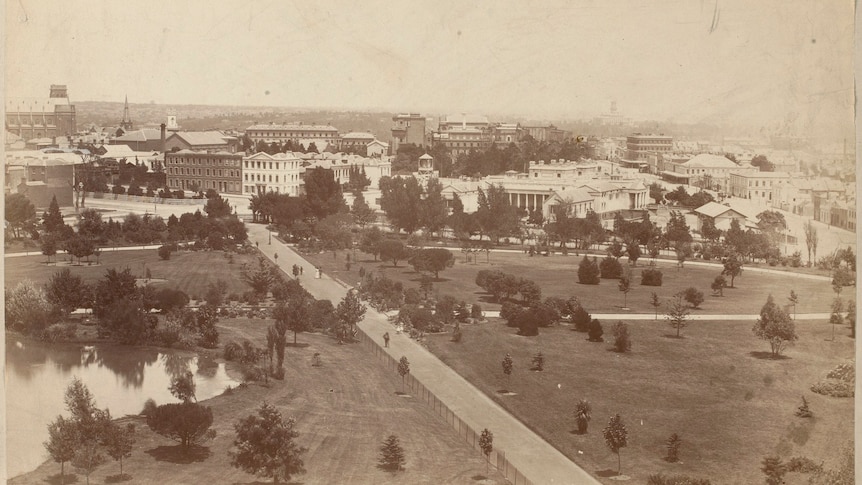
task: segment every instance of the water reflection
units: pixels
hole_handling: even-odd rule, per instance
[[[80,377],[93,394],[99,407],[109,409],[114,417],[139,413],[145,401],[151,398],[160,404],[175,401],[168,389],[172,377],[188,371],[196,373],[197,399],[206,399],[220,393],[228,385],[237,385],[225,374],[224,365],[209,359],[199,359],[189,352],[161,352],[151,349],[141,349],[101,344],[89,351],[83,351],[79,344],[51,344],[7,341],[6,347],[7,462],[9,477],[36,468],[47,456],[41,443],[47,438],[47,424],[59,414],[65,414],[63,399],[65,388],[74,376]]]

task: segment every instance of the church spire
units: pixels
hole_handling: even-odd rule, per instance
[[[128,97],[126,94],[125,99],[124,110],[123,114],[123,118],[119,126],[126,132],[132,129],[132,122],[129,113]]]

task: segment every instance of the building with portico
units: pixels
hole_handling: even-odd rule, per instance
[[[299,196],[301,192],[302,176],[303,169],[300,154],[289,152],[270,155],[264,152],[260,152],[242,157],[242,193],[249,195],[262,195],[268,192],[272,192],[294,196]]]

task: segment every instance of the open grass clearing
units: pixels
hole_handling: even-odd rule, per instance
[[[121,270],[127,267],[139,278],[144,278],[148,269],[153,278],[167,280],[156,285],[179,289],[185,292],[191,297],[203,298],[209,284],[221,280],[227,282],[227,293],[242,294],[251,288],[240,278],[242,263],[256,264],[257,256],[215,251],[175,251],[169,260],[162,260],[155,250],[105,252],[100,257],[98,266],[91,257],[92,265],[58,265],[46,264],[46,256],[33,256],[10,258],[5,258],[5,285],[10,288],[25,278],[39,284],[47,283],[53,274],[66,267],[89,283],[94,283],[103,277],[106,271],[111,268]],[[228,253],[232,258],[232,262],[227,258]]]
[[[769,294],[773,294],[778,304],[786,305],[791,289],[799,295],[797,313],[828,312],[834,296],[829,282],[764,273],[745,271],[735,280],[734,288],[726,288],[723,297],[713,296],[710,286],[715,277],[721,273],[720,268],[688,266],[678,270],[675,263],[658,261],[658,267],[663,273],[663,286],[657,287],[640,285],[640,272],[647,268],[646,260],[641,260],[637,267],[631,267],[632,285],[625,302],[632,313],[654,313],[649,298],[654,290],[665,303],[678,292],[692,286],[703,292],[706,299],[695,312],[706,314],[757,314]],[[470,303],[478,302],[484,310],[499,310],[500,305],[474,283],[477,273],[484,269],[495,269],[535,281],[542,290],[542,297],[555,296],[565,298],[576,295],[588,311],[596,313],[618,313],[624,302],[623,294],[617,288],[618,280],[602,280],[599,285],[583,285],[578,283],[577,270],[582,257],[556,255],[548,257],[537,256],[531,257],[517,253],[492,253],[488,264],[484,255],[479,255],[476,262],[464,263],[464,256],[456,255],[454,266],[440,273],[440,279],[434,282],[434,292],[439,295],[451,295]],[[338,251],[334,259],[331,252],[304,256],[325,272],[351,285],[359,282],[359,268],[377,272],[402,283],[405,288],[418,288],[421,276],[404,261],[394,268],[390,262],[373,261],[372,257],[359,251],[355,252],[358,258],[346,271],[346,255],[353,251]],[[852,287],[842,291],[842,300],[854,298]]]
[[[590,473],[616,470],[617,458],[606,447],[600,432],[612,414],[620,413],[629,430],[629,447],[622,449],[622,472],[633,477],[633,483],[644,483],[650,473],[681,474],[711,479],[713,483],[760,483],[764,479],[758,465],[765,455],[778,453],[786,459],[800,454],[831,465],[839,446],[853,438],[853,399],[827,398],[808,389],[837,365],[854,357],[854,343],[844,326],[836,334],[836,341],[828,341],[832,331],[827,323],[798,323],[799,342],[788,350],[785,359],[768,359],[769,345],[751,333],[752,322],[694,322],[682,331],[683,339],[668,338],[675,331],[664,321],[631,321],[632,353],[621,354],[611,351],[610,321],[604,323],[606,343],[587,342],[586,334],[572,331],[567,325],[541,329],[539,337],[521,337],[497,318],[486,323],[462,326],[463,342],[453,344],[447,335],[426,335],[428,346],[433,353]],[[575,403],[581,398],[591,401],[593,413],[587,434],[577,435],[573,412]],[[683,439],[679,465],[665,462],[665,441],[674,431]],[[806,420],[793,416],[805,394],[816,417]],[[500,361],[509,352],[516,365],[508,384]],[[545,357],[545,371],[530,372],[532,356],[541,351]],[[514,396],[498,396],[497,390],[503,387],[518,393]]]
[[[288,347],[286,353],[286,376],[284,381],[270,380],[270,386],[255,384],[206,401],[213,408],[217,437],[196,453],[183,456],[174,442],[150,432],[141,418],[136,420],[138,442],[131,458],[124,461],[124,471],[132,476],[131,483],[212,484],[248,484],[265,482],[230,466],[229,452],[234,436],[233,422],[251,413],[264,401],[277,406],[284,414],[295,418],[300,435],[296,442],[310,449],[303,457],[307,474],[295,476],[291,483],[314,484],[352,483],[373,484],[507,483],[491,467],[490,480],[475,483],[472,477],[486,474],[484,457],[469,446],[420,400],[397,397],[393,391],[400,389],[400,377],[388,371],[357,344],[340,346],[328,337],[317,334],[300,334],[299,341],[307,346]],[[231,319],[219,323],[222,344],[234,339],[249,338],[261,347],[265,329],[272,321]],[[388,434],[397,434],[406,453],[406,470],[393,474],[377,468],[378,448]],[[52,477],[59,473],[59,464],[47,462],[34,471],[11,480],[10,484],[53,483]],[[91,483],[105,483],[120,470],[118,465],[111,461],[98,469],[91,477]],[[322,354],[322,366],[312,368],[311,359],[315,351]],[[82,483],[85,476],[79,475],[77,483]]]

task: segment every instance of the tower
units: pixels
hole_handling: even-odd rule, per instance
[[[123,116],[122,120],[120,123],[120,128],[127,132],[133,129],[133,124],[129,114],[128,98],[126,94]]]

